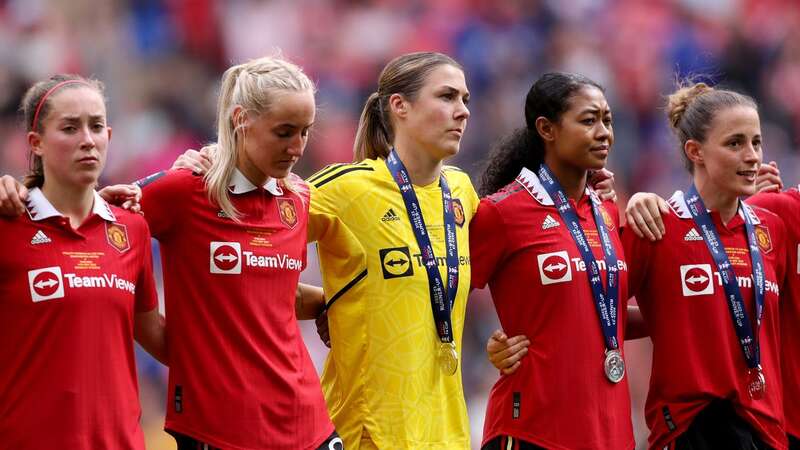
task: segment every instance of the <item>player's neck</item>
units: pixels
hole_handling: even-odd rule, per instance
[[[395,149],[402,162],[409,174],[412,183],[417,186],[425,186],[434,182],[440,178],[443,161],[434,157],[426,151],[398,136],[394,143]]]
[[[584,169],[575,167],[561,162],[555,158],[549,158],[545,156],[545,163],[563,189],[568,198],[575,200],[576,202],[581,198],[585,191],[587,181],[588,171]],[[546,155],[552,154],[554,152],[546,152]]]
[[[237,169],[241,172],[243,176],[255,186],[261,186],[265,184],[269,178],[267,175],[266,175],[253,164],[252,164],[248,158],[239,158],[239,161],[237,165]]]
[[[699,176],[695,175],[694,180],[695,186],[707,209],[719,212],[722,223],[727,224],[736,214],[738,210],[738,195],[729,192],[716,186],[708,177]]]
[[[94,199],[94,192],[92,188],[88,186],[78,186],[66,184],[62,184],[46,179],[41,189],[43,194],[56,210],[69,219],[73,228],[78,228],[83,221],[88,217],[92,210]]]

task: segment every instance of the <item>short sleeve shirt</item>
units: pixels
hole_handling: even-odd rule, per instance
[[[29,192],[27,204],[28,215],[0,220],[0,321],[0,446],[11,449],[46,448],[144,450],[144,440],[139,422],[140,410],[134,351],[134,318],[136,313],[150,311],[158,305],[152,272],[150,236],[147,225],[141,216],[110,206],[95,193],[93,211],[77,229],[73,229],[68,219],[60,214],[37,187]]]
[[[525,334],[531,342],[528,353],[515,373],[501,376],[492,389],[487,408],[483,439],[484,443],[500,435],[508,435],[546,448],[559,449],[590,449],[599,448],[630,449],[634,447],[627,377],[615,385],[606,378],[603,366],[606,347],[585,264],[568,228],[535,173],[524,168],[516,180],[498,192],[482,200],[471,226],[470,235],[474,288],[482,288],[488,283],[503,330],[510,336]],[[618,341],[622,343],[627,301],[627,264],[619,236],[618,212],[614,202],[603,202],[599,207],[617,255],[620,278],[617,333]],[[601,271],[601,281],[606,284],[606,265],[590,202],[593,194],[589,190],[576,202],[570,200]]]
[[[788,260],[786,275],[786,282],[780,304],[781,325],[781,360],[783,377],[784,399],[787,433],[800,438],[800,344],[800,299],[800,193],[796,187],[779,193],[771,192],[758,194],[749,198],[746,203],[766,209],[781,217],[786,225],[787,242],[786,247]]]
[[[752,208],[758,243],[765,264],[765,302],[762,320],[758,332],[763,370],[767,386],[765,399],[751,400],[747,390],[748,370],[733,324],[719,273],[700,232],[690,214],[682,192],[678,191],[668,200],[672,210],[664,218],[666,233],[665,238],[654,243],[623,231],[623,241],[630,264],[630,289],[636,297],[653,343],[652,375],[644,413],[651,432],[649,440],[651,448],[661,448],[687,429],[694,417],[715,398],[729,399],[737,413],[755,430],[767,445],[777,448],[786,448],[780,366],[779,306],[782,300],[780,290],[785,274],[785,245],[786,233],[783,223],[776,215],[759,208]],[[735,273],[751,324],[755,330],[755,312],[751,261],[743,219],[743,209],[724,226],[717,212],[710,213]]]
[[[308,178],[312,191],[308,240],[317,241],[325,292],[329,302],[328,316],[332,348],[325,365],[322,382],[333,420],[348,449],[358,448],[361,438],[367,436],[380,448],[413,448],[444,449],[469,448],[469,428],[460,370],[454,375],[444,375],[437,359],[440,344],[432,314],[428,278],[400,191],[382,158],[354,164],[334,165]],[[468,227],[478,203],[477,196],[467,174],[453,167],[446,167],[442,170],[453,196],[459,261],[459,285],[451,316],[455,342],[460,353],[466,302],[470,284],[470,262]],[[446,269],[442,193],[436,181],[430,185],[414,187],[430,237],[442,279],[446,280]]]
[[[315,369],[302,339],[295,313],[295,295],[300,273],[306,264],[306,231],[308,215],[308,187],[295,175],[289,177],[293,190],[272,180],[263,186],[254,186],[235,169],[229,189],[231,201],[242,217],[236,222],[210,201],[203,179],[183,169],[157,174],[142,181],[143,189],[142,209],[161,248],[164,279],[167,334],[170,360],[166,428],[195,438],[216,447],[239,450],[258,448],[316,448],[333,431]]]

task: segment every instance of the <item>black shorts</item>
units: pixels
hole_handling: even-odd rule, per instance
[[[787,435],[789,442],[789,450],[800,450],[800,438],[797,437],[790,434],[787,434]]]
[[[527,442],[518,439],[510,436],[502,436],[502,435],[494,438],[481,447],[481,450],[545,450],[543,447]]]
[[[669,450],[716,450],[720,449],[739,450],[766,450],[771,448],[764,443],[750,425],[737,415],[732,405],[729,401],[719,399],[713,401],[700,412],[693,420],[686,432],[677,437],[669,446]]]
[[[166,430],[169,434],[173,436],[177,444],[177,450],[222,450],[197,440],[189,436],[169,430]],[[342,441],[338,434],[335,430],[316,450],[344,450],[344,446]]]

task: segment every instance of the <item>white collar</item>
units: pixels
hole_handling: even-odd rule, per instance
[[[553,206],[554,202],[542,184],[537,174],[527,168],[523,167],[516,179],[529,193],[530,195],[542,205],[547,206]],[[590,196],[591,200],[596,204],[600,204],[601,202],[594,191],[587,186],[585,189],[586,194]]]
[[[33,188],[28,192],[27,201],[27,212],[32,221],[39,221],[53,217],[59,217],[63,216],[50,202],[39,188]],[[116,218],[107,202],[95,191],[93,191],[94,200],[92,209],[92,213],[98,215],[108,221],[115,222]]]
[[[693,219],[686,203],[684,192],[677,190],[673,194],[668,201],[668,203],[675,214],[682,219]],[[744,220],[744,214],[746,213],[750,216],[751,220],[754,224],[760,224],[760,220],[751,207],[744,202],[740,202],[741,208],[738,209],[738,213]]]
[[[234,194],[241,194],[253,191],[258,188],[253,184],[235,167],[228,185],[229,191]],[[283,195],[283,191],[278,184],[277,180],[273,178],[268,178],[266,182],[262,186],[265,190],[271,193],[272,195],[277,196]]]

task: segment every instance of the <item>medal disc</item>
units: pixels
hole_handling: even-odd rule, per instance
[[[760,400],[764,398],[766,389],[766,381],[763,373],[760,367],[756,369],[751,369],[748,374],[748,382],[747,386],[749,395],[754,400]]]
[[[456,373],[458,366],[458,355],[454,343],[442,343],[439,352],[439,361],[441,369],[445,375],[453,375]]]
[[[619,383],[624,378],[625,372],[625,364],[621,354],[618,350],[608,350],[606,354],[604,362],[604,369],[606,377],[613,383]]]

